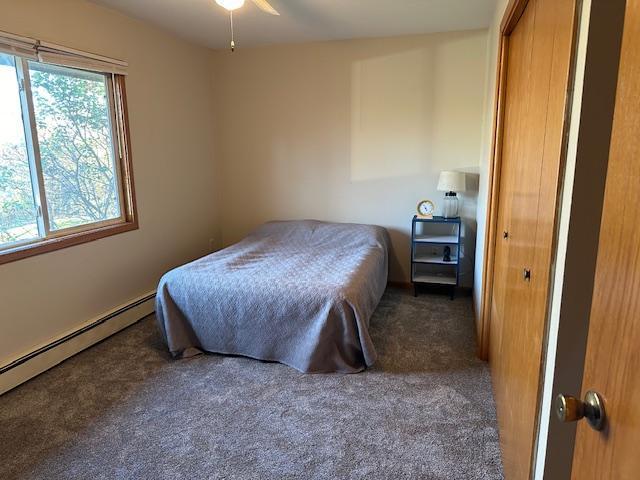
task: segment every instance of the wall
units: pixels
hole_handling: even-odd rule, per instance
[[[479,170],[479,184],[477,216],[477,236],[473,287],[474,307],[477,318],[480,314],[483,286],[483,266],[484,260],[487,211],[488,207],[489,171],[492,160],[493,133],[494,129],[496,98],[496,90],[499,41],[501,36],[500,25],[509,0],[497,0],[496,8],[493,21],[488,33],[486,84],[482,133],[482,143]]]
[[[130,66],[127,82],[134,173],[140,224],[139,230],[0,266],[0,365],[106,311],[154,289],[161,274],[168,269],[203,254],[210,248],[209,238],[220,239],[218,215],[212,185],[218,174],[213,155],[213,144],[210,133],[213,128],[210,51],[177,39],[150,26],[107,9],[79,0],[0,0],[0,29],[55,42],[63,45],[127,60]]]
[[[462,283],[470,287],[472,283],[478,169],[480,160],[486,61],[486,30],[413,36],[250,48],[216,52],[214,61],[216,102],[216,153],[222,164],[223,244],[235,242],[262,222],[275,219],[313,218],[323,220],[379,224],[389,229],[392,240],[390,280],[409,282],[409,240],[411,221],[417,202],[425,197],[440,205],[443,193],[435,191],[439,172],[445,168],[469,172],[470,191],[462,197],[466,233]]]

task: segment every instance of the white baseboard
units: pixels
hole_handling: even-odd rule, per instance
[[[51,368],[83,350],[99,342],[136,322],[154,311],[155,290],[146,294],[86,322],[78,328],[59,336],[32,350],[0,366],[0,395],[8,391]]]

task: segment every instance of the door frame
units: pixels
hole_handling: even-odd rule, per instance
[[[571,128],[575,130],[567,168],[573,168],[573,172],[567,174],[563,195],[570,198],[559,219],[565,224],[557,251],[557,275],[554,285],[552,309],[546,335],[545,376],[539,413],[539,427],[536,452],[535,478],[570,478],[576,429],[576,424],[563,424],[556,420],[552,407],[553,398],[560,393],[580,395],[581,389],[598,248],[601,218],[618,79],[618,69],[625,13],[626,0],[583,0],[581,21],[589,23],[584,30],[586,38],[580,40],[586,44],[581,71],[582,92],[580,106],[576,109]]]
[[[481,297],[480,318],[477,332],[478,342],[478,357],[488,361],[491,324],[492,298],[498,227],[498,217],[502,163],[503,136],[505,113],[510,35],[514,31],[530,0],[509,0],[500,25],[496,79],[493,131],[491,150],[492,155],[489,167],[488,205],[486,223],[483,269],[483,288]],[[569,65],[566,79],[564,105],[564,117],[562,126],[558,178],[555,187],[555,206],[553,222],[552,252],[558,249],[565,182],[572,178],[566,178],[571,124],[578,57],[578,43],[581,25],[583,3],[590,0],[574,0]],[[545,437],[547,425],[542,419],[543,401],[546,384],[546,370],[550,367],[547,363],[552,304],[557,284],[556,280],[557,256],[552,253],[548,279],[540,362],[537,384],[537,394],[533,435],[533,448],[529,462],[529,477],[538,476],[540,472],[539,456],[546,453],[545,444],[540,452],[540,439],[543,429]]]
[[[500,25],[492,147],[492,157],[489,167],[488,203],[485,238],[485,251],[483,269],[483,286],[479,327],[477,332],[478,338],[478,357],[489,361],[492,303],[495,269],[497,237],[499,229],[498,221],[506,107],[508,61],[510,50],[510,37],[529,4],[529,0],[509,0]],[[562,201],[562,194],[565,180],[569,142],[569,135],[573,110],[573,91],[576,77],[578,50],[578,41],[583,0],[573,0],[573,15],[567,74],[564,87],[564,103],[563,120],[561,128],[557,183],[554,185],[555,205],[553,213],[552,228],[551,251],[555,252],[558,246]],[[532,436],[532,449],[528,467],[530,477],[536,474],[539,451],[538,441],[541,433],[541,411],[545,382],[545,372],[549,334],[550,317],[555,283],[557,257],[553,252],[550,258],[549,273],[546,285],[546,303],[544,307],[540,362],[538,368],[535,414]]]

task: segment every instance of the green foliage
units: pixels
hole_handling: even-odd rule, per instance
[[[105,80],[101,75],[86,73],[76,74],[69,70],[36,67],[30,70],[32,91],[45,189],[52,230],[114,218],[119,215],[118,199],[112,148],[110,118]],[[0,154],[0,243],[16,240],[14,230],[20,236],[20,227],[36,224],[29,168],[25,147],[23,143],[19,145],[5,145]]]
[[[112,147],[106,85],[101,75],[91,79],[45,71],[32,71],[32,86],[43,172],[52,228],[88,223],[116,217],[118,210],[112,153]]]
[[[31,188],[30,177],[26,151],[23,145],[14,144],[5,146],[0,152],[0,184],[1,188],[0,193],[0,243],[4,243],[18,240],[25,233],[23,229],[17,228],[34,223],[35,219],[35,212],[33,204],[33,196]]]

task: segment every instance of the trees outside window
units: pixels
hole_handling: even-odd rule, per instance
[[[123,184],[123,166],[121,162],[124,152],[123,105],[118,104],[118,86],[116,76],[36,62],[0,53],[0,103],[3,107],[0,113],[0,251],[84,230],[128,221],[127,208],[127,190]]]
[[[108,100],[107,80],[104,75],[48,66],[30,62],[31,86],[47,203],[51,230],[58,230],[120,217],[117,175]]]

